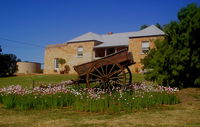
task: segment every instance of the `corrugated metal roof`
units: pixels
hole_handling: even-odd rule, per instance
[[[147,36],[160,35],[164,35],[165,33],[154,25],[152,25],[144,29],[137,32],[136,32],[131,36],[129,37],[134,37]]]
[[[87,33],[73,39],[67,42],[74,42],[87,41],[94,40],[98,41],[103,42],[102,44],[95,46],[96,48],[103,47],[120,46],[128,46],[128,39],[131,37],[136,37],[147,36],[164,35],[165,33],[161,30],[155,26],[153,25],[150,26],[142,30],[136,32],[132,32],[118,33],[109,35],[107,34],[102,35],[90,32]]]
[[[102,39],[101,35],[91,32],[87,32],[89,33],[86,33],[69,41],[67,42],[76,42],[83,41],[96,40],[100,41]]]
[[[134,32],[128,32],[124,33],[118,33],[110,35],[102,35],[103,40],[104,40],[102,44],[96,46],[94,46],[98,48],[99,47],[104,47],[119,46],[128,46],[128,40],[131,35],[133,35]]]

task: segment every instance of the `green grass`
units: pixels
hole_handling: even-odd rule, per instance
[[[28,75],[26,76],[21,76],[5,77],[1,77],[0,80],[0,86],[1,88],[4,87],[12,85],[20,85],[26,88],[32,88],[33,83],[33,79],[34,81],[35,86],[44,85],[59,83],[59,82],[68,80],[73,79],[75,79],[79,76],[75,75]]]
[[[138,110],[132,113],[123,113],[125,112],[111,114],[109,113],[93,113],[72,111],[67,108],[56,109],[40,110],[29,110],[25,111],[10,109],[6,109],[0,104],[0,127],[59,127],[106,127],[164,127],[200,127],[200,100],[196,100],[195,96],[200,96],[200,89],[194,88],[187,89],[182,90],[177,94],[180,96],[181,102],[180,104],[172,105],[162,105],[157,107]],[[192,103],[192,105],[188,105],[188,103]]]
[[[91,113],[87,112],[73,111],[68,108],[55,109],[39,110],[27,110],[25,111],[13,109],[5,109],[4,105],[0,105],[0,127],[42,127],[46,126],[51,127],[91,127],[95,126],[100,127],[126,127],[185,127],[200,127],[200,98],[199,100],[200,93],[200,89],[189,88],[191,89],[187,89],[181,90],[178,94],[181,100],[181,104],[171,105],[162,105],[157,107],[141,109],[129,114],[123,112],[111,114],[109,113]],[[11,85],[18,84],[22,85],[27,88],[28,87],[32,87],[32,79],[34,79],[38,85],[42,83],[46,84],[59,82],[63,80],[67,80],[72,78],[76,78],[76,76],[70,75],[36,75],[32,76],[22,76],[16,77],[0,78],[0,87],[3,87]],[[144,80],[144,76],[139,74],[133,74],[133,82],[139,82]]]
[[[0,77],[0,86],[1,88],[4,87],[12,85],[20,85],[26,88],[32,88],[33,80],[34,80],[35,87],[36,86],[43,85],[47,85],[51,83],[52,84],[72,79],[77,79],[78,76],[76,75],[26,75],[28,76],[24,75],[26,76],[22,76],[6,77]],[[132,74],[133,83],[134,82],[139,82],[144,81],[144,75],[142,74]]]
[[[144,78],[144,74],[132,74],[132,81],[135,82],[141,82],[145,80]]]
[[[13,108],[22,110],[33,109],[46,109],[53,108],[70,107],[76,111],[95,112],[109,112],[111,113],[123,111],[128,112],[132,112],[139,109],[147,108],[155,106],[162,104],[175,104],[179,103],[179,100],[175,94],[168,94],[164,92],[160,93],[161,92],[148,92],[142,93],[144,92],[137,93],[140,91],[134,92],[136,91],[130,91],[128,92],[123,92],[123,95],[117,92],[113,92],[111,96],[107,93],[101,96],[103,97],[99,98],[89,98],[87,93],[86,95],[85,91],[82,95],[77,95],[69,93],[60,93],[43,95],[33,94],[18,95],[16,94],[1,94],[0,97],[0,103],[4,104],[5,107],[11,109]],[[138,96],[143,96],[141,97]]]

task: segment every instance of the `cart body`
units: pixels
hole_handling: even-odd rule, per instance
[[[109,79],[115,78],[112,76],[116,76],[119,77],[120,74],[119,73],[127,74],[129,75],[123,78],[129,77],[130,78],[128,82],[128,84],[130,84],[132,80],[132,76],[129,68],[127,67],[134,64],[134,62],[133,57],[131,52],[128,52],[127,48],[116,53],[111,54],[105,57],[85,63],[75,66],[74,65],[74,70],[78,73],[80,78],[79,80],[82,82],[86,82],[88,87],[89,87],[90,81],[97,82],[98,80],[98,82],[102,83],[100,85],[103,83],[107,83],[111,80]],[[128,72],[124,72],[126,68]],[[97,81],[93,81],[96,79]],[[92,77],[91,75],[92,73]],[[115,79],[114,81],[116,81]]]

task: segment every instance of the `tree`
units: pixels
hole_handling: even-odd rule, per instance
[[[141,26],[140,29],[141,30],[142,30],[148,27],[148,26],[150,26],[145,24]]]
[[[1,60],[0,65],[0,76],[10,76],[14,74],[18,69],[17,64],[18,61],[21,61],[13,54],[5,54],[1,53],[2,51],[1,46],[0,48],[0,62]]]
[[[142,30],[148,27],[150,25],[145,24],[141,26],[140,29],[141,30]],[[155,26],[162,30],[163,30],[163,27],[158,23],[157,22]]]
[[[163,27],[158,23],[157,22],[155,26],[162,30],[163,30]]]
[[[143,63],[145,68],[150,69],[145,76],[147,80],[152,80],[157,82],[163,85],[168,85],[182,87],[195,87],[200,86],[200,41],[199,37],[200,33],[200,8],[195,4],[191,4],[186,7],[181,9],[178,13],[178,17],[179,21],[175,21],[168,24],[163,28],[166,34],[165,40],[155,42],[156,48],[150,51],[148,55],[143,59]]]

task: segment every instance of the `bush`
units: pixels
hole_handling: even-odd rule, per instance
[[[60,65],[60,74],[64,74],[64,70],[65,71],[63,67],[63,66],[66,62],[66,60],[62,58],[58,58],[58,62]]]
[[[66,65],[64,66],[65,70],[64,68],[64,73],[68,74],[70,70],[70,69],[69,65]]]
[[[10,76],[14,74],[18,69],[17,65],[17,61],[20,61],[19,59],[17,60],[17,57],[13,54],[4,54],[0,52],[0,62],[1,60],[0,65],[0,76]],[[0,46],[0,51],[2,51],[1,48]]]

